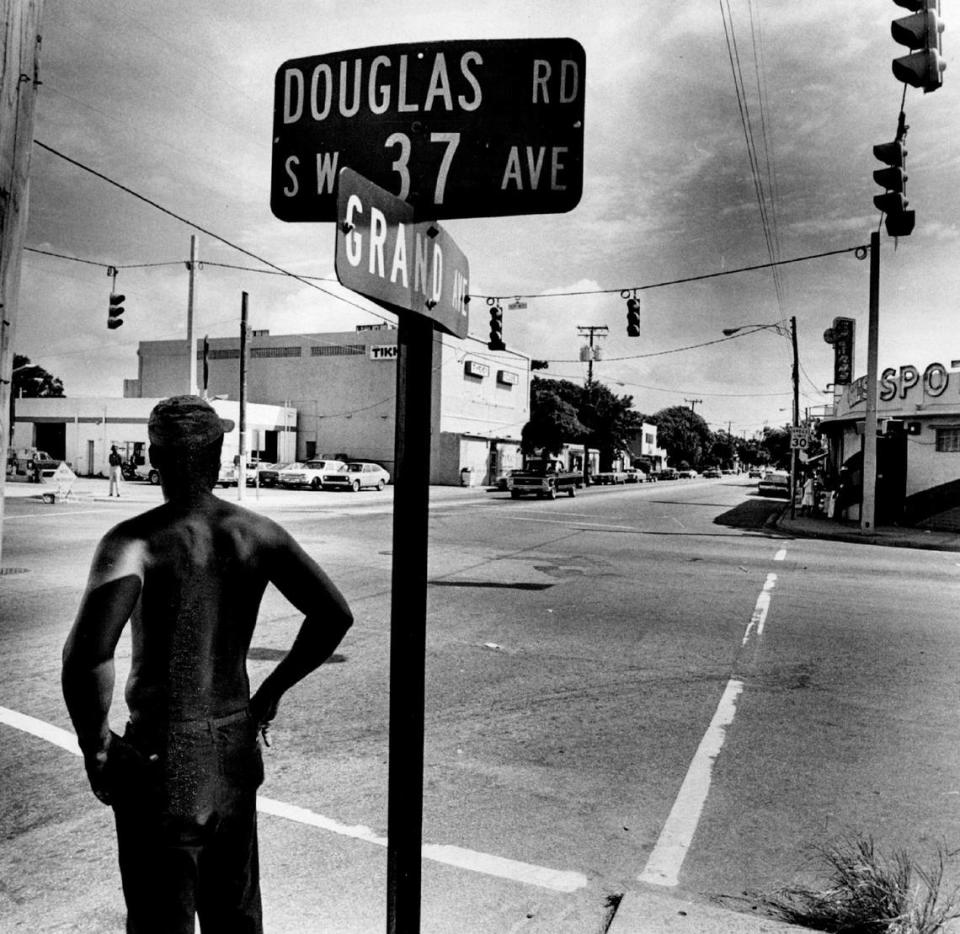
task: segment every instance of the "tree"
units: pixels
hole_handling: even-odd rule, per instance
[[[770,463],[777,467],[789,469],[791,454],[790,442],[791,434],[789,424],[779,428],[764,427],[760,445],[767,453]]]
[[[642,427],[643,420],[641,415],[633,409],[633,396],[617,396],[605,386],[595,381],[586,385],[582,391],[582,400],[579,412],[580,421],[588,428],[587,445],[598,449],[600,470],[609,470],[618,453],[627,449],[629,435]]]
[[[531,418],[521,431],[521,451],[528,456],[544,451],[552,455],[558,455],[565,443],[580,441],[587,429],[578,420],[576,406],[568,400],[571,395],[569,388],[577,391],[577,386],[561,381],[534,378],[531,388]]]
[[[631,396],[618,397],[605,386],[593,381],[582,388],[566,380],[543,379],[535,377],[531,387],[531,418],[522,431],[522,450],[527,454],[544,448],[551,454],[559,453],[564,443],[582,444],[599,450],[601,470],[609,469],[617,453],[625,448],[629,434],[642,426],[642,416],[632,409],[633,400]]]
[[[16,398],[65,397],[62,381],[51,374],[41,366],[31,363],[29,357],[14,353],[10,399],[10,432],[9,437],[12,442],[15,417]]]
[[[658,411],[650,419],[658,428],[658,444],[667,451],[668,458],[673,464],[684,460],[695,467],[701,464],[704,451],[709,450],[712,443],[713,436],[706,422],[691,409],[685,406],[673,406]]]

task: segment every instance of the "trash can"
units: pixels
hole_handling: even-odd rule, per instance
[[[460,485],[463,487],[468,487],[472,485],[472,468],[468,467],[461,468],[460,475]]]

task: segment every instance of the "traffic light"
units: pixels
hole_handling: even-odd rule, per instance
[[[939,20],[939,0],[893,0],[897,5],[916,12],[912,15],[892,21],[891,33],[895,41],[911,49],[911,54],[895,59],[892,64],[893,74],[898,80],[922,89],[925,93],[933,91],[942,86],[942,74],[946,66],[941,57],[941,33],[944,27]]]
[[[905,185],[907,178],[904,170],[907,153],[901,141],[897,140],[889,143],[873,146],[874,156],[889,167],[875,171],[873,176],[875,181],[885,189],[885,193],[874,197],[874,205],[886,215],[885,224],[888,234],[894,237],[908,236],[912,233],[915,223],[915,212],[907,209],[909,203],[905,197]]]
[[[636,337],[640,336],[640,308],[639,301],[635,298],[627,299],[627,336]]]
[[[121,294],[114,294],[112,293],[109,298],[109,303],[107,325],[108,329],[115,329],[123,325],[123,321],[121,317],[125,310],[122,304],[125,300],[125,296]]]
[[[488,344],[488,349],[493,350],[506,350],[506,346],[503,341],[503,315],[502,308],[498,305],[493,305],[490,309],[490,336]]]

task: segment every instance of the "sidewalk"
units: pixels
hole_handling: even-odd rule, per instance
[[[785,505],[782,511],[772,524],[778,531],[799,537],[815,538],[875,545],[945,551],[960,551],[960,535],[957,531],[928,529],[918,527],[884,526],[864,531],[854,522],[841,522],[823,517],[800,517],[790,518],[789,507]]]

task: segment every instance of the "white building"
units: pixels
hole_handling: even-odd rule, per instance
[[[248,344],[247,398],[297,409],[297,460],[328,454],[378,462],[393,473],[396,396],[397,329],[375,324],[347,332],[281,335],[255,330]],[[512,351],[490,352],[484,342],[470,338],[462,340],[434,332],[431,483],[459,484],[463,468],[470,468],[472,483],[491,483],[498,474],[520,464],[519,446],[522,427],[529,419],[529,357]],[[125,391],[156,398],[182,391],[187,370],[186,341],[144,341],[139,348],[139,379]],[[240,387],[240,337],[210,339],[207,357],[207,390],[210,396],[238,399]],[[198,376],[202,386],[204,366],[202,342],[197,342]]]
[[[147,423],[150,411],[160,398],[23,398],[16,400],[13,449],[36,447],[69,464],[78,476],[108,475],[107,460],[111,447],[115,445],[123,457],[139,464],[147,463]],[[272,405],[250,404],[246,409],[247,451],[266,450],[277,460],[293,460],[296,442],[297,414],[295,409]],[[224,437],[223,461],[230,464],[239,450],[239,402],[214,400],[212,404],[220,416],[234,421],[236,427]]]
[[[915,522],[960,505],[960,370],[956,369],[960,361],[948,363],[932,362],[922,370],[912,364],[883,369],[878,385],[877,492],[877,523],[900,521]],[[866,376],[845,387],[821,422],[821,430],[829,445],[828,472],[835,475],[841,466],[847,466],[856,486],[862,474],[862,453],[867,387]]]

